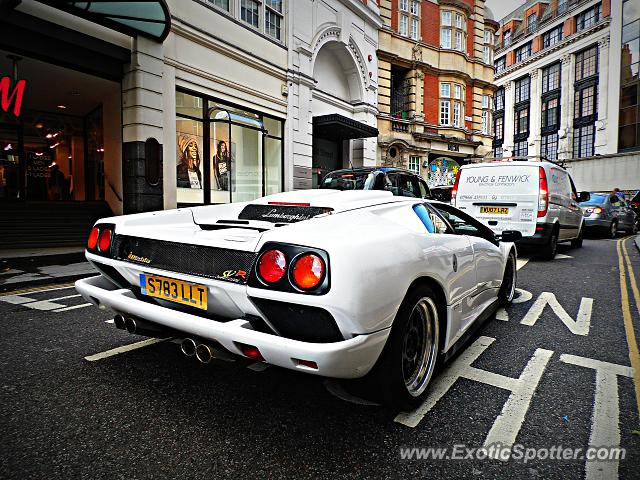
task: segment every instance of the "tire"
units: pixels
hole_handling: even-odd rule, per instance
[[[571,244],[572,248],[581,248],[583,245],[584,231],[584,227],[583,225],[580,229],[579,234],[577,238],[571,241]]]
[[[607,237],[611,239],[615,239],[617,236],[617,222],[613,220],[607,232]]]
[[[631,232],[632,235],[636,235],[638,232],[638,224],[636,221],[633,225]]]
[[[555,227],[552,232],[548,242],[545,246],[542,253],[542,258],[546,260],[554,260],[557,250],[558,238],[559,234],[557,229]]]
[[[512,250],[509,256],[505,268],[505,272],[503,276],[503,280],[498,295],[498,299],[500,306],[507,306],[511,304],[515,296],[515,292],[517,283],[517,266],[516,257]]]
[[[425,397],[428,385],[438,362],[440,336],[439,327],[440,321],[436,295],[428,285],[419,285],[410,290],[401,305],[395,319],[388,339],[378,361],[368,376],[370,387],[375,390],[373,394],[386,404],[395,407],[410,409],[417,407]]]

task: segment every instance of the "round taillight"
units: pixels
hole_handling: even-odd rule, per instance
[[[267,250],[261,257],[258,264],[258,274],[262,280],[268,283],[275,283],[282,279],[286,273],[287,263],[285,254],[279,250]]]
[[[325,272],[325,264],[322,258],[314,254],[305,254],[298,258],[293,266],[292,273],[293,281],[298,288],[306,290],[316,287],[323,280]]]
[[[109,249],[111,240],[112,233],[111,229],[104,229],[99,236],[98,247],[101,252],[105,252]]]
[[[87,243],[87,246],[89,250],[95,249],[96,245],[97,245],[100,232],[99,228],[95,227],[91,230]]]

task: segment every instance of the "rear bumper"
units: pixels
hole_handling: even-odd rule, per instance
[[[588,228],[609,229],[611,225],[611,220],[603,218],[591,218],[585,217],[584,222],[585,227]]]
[[[551,223],[537,223],[535,233],[531,236],[527,236],[518,241],[517,244],[522,245],[544,245],[548,243],[551,236],[552,231],[555,225]]]
[[[258,348],[267,363],[290,369],[323,376],[338,378],[356,378],[364,376],[373,367],[383,348],[391,329],[386,329],[370,334],[356,336],[347,340],[330,343],[313,343],[294,340],[253,330],[247,320],[237,319],[226,322],[220,322],[141,301],[136,298],[130,290],[116,287],[101,275],[80,280],[75,283],[76,290],[88,301],[96,305],[104,305],[123,315],[144,319],[177,331],[184,332],[185,336],[193,336],[218,342],[232,353],[242,355],[238,343],[251,345]],[[318,370],[299,365],[296,359],[314,361],[318,366]]]

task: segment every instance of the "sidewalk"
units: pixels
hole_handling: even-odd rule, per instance
[[[29,249],[0,250],[0,292],[7,292],[36,286],[63,283],[73,281],[97,273],[85,259],[83,247],[57,247],[59,248]]]

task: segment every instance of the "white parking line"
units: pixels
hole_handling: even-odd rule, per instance
[[[86,304],[83,304],[57,309],[53,311],[57,313],[59,312],[62,312],[88,307],[92,305],[91,303],[84,303]]]
[[[152,338],[139,342],[115,348],[110,350],[85,357],[85,360],[90,361],[95,361],[131,351],[137,349],[143,348],[148,346],[169,340],[171,340],[170,338],[160,339],[156,338]]]
[[[55,301],[62,300],[79,297],[82,295],[78,294],[73,294],[75,295],[71,295],[60,297],[48,299],[45,300],[50,301],[52,302]]]
[[[525,266],[529,261],[531,259],[527,258],[518,258],[516,263],[516,267],[518,271],[519,270]]]

